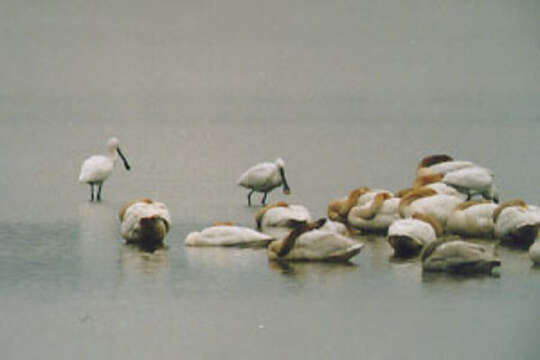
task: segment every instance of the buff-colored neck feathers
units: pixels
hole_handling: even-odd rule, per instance
[[[434,230],[437,237],[438,237],[442,236],[443,232],[443,228],[439,221],[432,216],[431,215],[419,213],[415,212],[412,216],[412,218],[425,222],[432,226]]]
[[[148,204],[152,204],[153,202],[153,200],[149,198],[142,198],[140,199],[132,200],[125,203],[124,204],[120,209],[118,215],[119,213],[119,217],[120,221],[124,221],[123,220],[125,213],[129,207],[137,203],[142,202]]]
[[[429,188],[423,187],[415,189],[414,190],[410,192],[402,198],[401,199],[399,205],[399,212],[402,217],[404,217],[404,211],[405,207],[409,206],[411,203],[419,199],[437,194],[435,190]]]
[[[267,211],[273,208],[280,207],[289,207],[288,203],[282,201],[278,201],[278,202],[270,204],[269,204],[258,210],[255,216],[255,220],[257,225],[257,228],[260,229],[261,225],[262,219]]]
[[[526,209],[527,205],[524,201],[519,199],[514,199],[516,200],[513,200],[501,203],[494,211],[492,217],[493,215],[493,222],[496,223],[499,216],[505,208],[512,207],[514,206],[519,207]]]
[[[346,223],[347,216],[352,207],[356,205],[359,197],[370,191],[370,189],[366,187],[360,187],[351,191],[348,196],[345,200],[334,200],[329,203],[327,211],[327,216],[332,220],[341,222]]]

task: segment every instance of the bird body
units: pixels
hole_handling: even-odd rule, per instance
[[[389,226],[396,220],[400,218],[399,212],[398,210],[400,199],[392,197],[385,192],[382,192],[377,195],[370,201],[361,206],[356,206],[351,209],[348,216],[348,224],[356,229],[360,229],[365,231],[380,232],[386,232]]]
[[[287,240],[286,238],[272,242],[268,248],[268,256],[270,260],[295,261],[346,261],[356,255],[361,251],[363,244],[357,242],[351,239],[336,233],[323,230],[316,229],[300,234],[295,240],[294,245],[290,251],[284,255],[280,255],[280,251]]]
[[[247,170],[241,175],[237,181],[238,185],[251,190],[248,195],[248,205],[251,205],[251,195],[255,192],[259,192],[264,193],[262,204],[265,205],[267,194],[275,188],[283,185],[283,192],[287,194],[291,193],[285,175],[284,166],[284,162],[280,157],[274,162],[264,162],[256,165]]]
[[[334,221],[338,221],[342,223],[346,223],[348,214],[352,207],[356,205],[358,200],[361,196],[369,191],[369,189],[364,187],[360,187],[362,188],[357,188],[351,191],[347,197],[342,198],[331,201],[328,206],[327,211],[327,215],[329,219]]]
[[[418,254],[424,246],[428,245],[436,241],[438,236],[442,234],[442,229],[435,219],[421,214],[414,214],[412,218],[400,219],[393,222],[388,229],[388,242],[393,248],[395,257],[406,257]]]
[[[460,192],[453,187],[446,184],[442,182],[436,182],[429,184],[425,185],[426,188],[429,188],[435,190],[437,194],[442,194],[454,196],[461,199],[465,201],[467,197],[467,195]]]
[[[449,241],[437,241],[432,243],[425,248],[422,254],[422,267],[424,271],[459,273],[467,274],[472,273],[491,273],[493,267],[500,266],[501,261],[497,258],[483,246],[461,240],[451,240]]]
[[[163,246],[164,238],[170,229],[171,221],[169,212],[165,204],[160,202],[156,202],[150,199],[141,199],[126,203],[121,209],[119,213],[119,217],[121,222],[121,234],[127,243],[136,244],[147,250],[153,250]]]
[[[311,216],[307,208],[301,205],[288,205],[286,206],[282,206],[270,207],[266,212],[261,211],[263,213],[257,221],[258,227],[260,231],[277,239],[281,238],[289,233],[290,229],[288,225],[290,220],[303,221],[308,222],[312,220]]]
[[[88,158],[82,163],[79,176],[79,182],[89,184],[91,187],[91,201],[94,201],[94,185],[98,186],[97,200],[101,201],[101,192],[104,181],[112,174],[115,164],[119,155],[122,160],[127,171],[130,170],[130,166],[127,161],[127,160],[119,148],[119,140],[113,137],[108,140],[108,147],[109,153],[106,155],[94,155]]]
[[[191,232],[185,239],[185,244],[188,246],[201,246],[254,247],[263,247],[268,245],[274,238],[270,236],[251,229],[250,228],[231,225],[218,225],[206,228],[200,231]]]
[[[452,160],[454,161],[448,161],[435,164],[424,169],[428,170],[427,173],[440,173],[444,175],[451,172],[461,169],[478,166],[471,161]]]
[[[471,237],[493,237],[494,233],[493,212],[498,205],[494,203],[486,201],[467,201],[457,206],[455,210],[450,213],[447,222],[447,229],[449,233],[457,234],[462,236]]]
[[[514,200],[502,203],[493,211],[493,216],[495,236],[500,239],[502,245],[506,245],[524,248],[528,248],[534,241],[537,235],[540,224],[540,213],[530,209],[522,200]]]
[[[445,228],[449,214],[464,200],[454,196],[443,194],[437,194],[433,189],[420,188],[401,199],[399,206],[399,212],[402,217],[411,217],[415,212],[432,216]]]
[[[466,194],[470,197],[476,194],[481,195],[484,199],[498,201],[498,196],[496,188],[494,184],[494,177],[490,170],[477,166],[463,168],[446,173],[441,182],[456,188],[457,190]]]

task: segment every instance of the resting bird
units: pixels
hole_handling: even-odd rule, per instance
[[[347,220],[349,225],[354,229],[358,229],[369,232],[384,232],[385,234],[391,223],[400,218],[398,210],[400,199],[393,196],[387,192],[380,192],[375,195],[372,200],[364,204],[353,207],[349,212]]]
[[[351,191],[347,197],[339,199],[333,200],[329,203],[327,210],[327,214],[328,218],[334,221],[338,221],[342,223],[346,223],[348,214],[352,207],[356,205],[359,197],[363,195],[369,191],[369,189],[365,187],[361,187],[355,189]]]
[[[278,202],[276,203],[270,204],[258,210],[255,216],[256,225],[258,230],[277,239],[284,236],[290,232],[289,224],[289,220],[304,221],[308,222],[312,220],[311,216],[307,208],[301,205],[290,205],[284,202]]]
[[[321,219],[312,223],[304,221],[299,221],[291,220],[288,225],[293,230],[284,238],[270,243],[268,250],[268,256],[270,260],[293,261],[346,261],[356,255],[361,251],[363,244],[357,242],[351,239],[334,232],[321,230],[325,223],[326,219]]]
[[[290,194],[290,190],[285,175],[284,162],[280,157],[274,162],[266,162],[255,165],[242,174],[237,181],[237,184],[251,190],[248,194],[248,206],[251,206],[251,197],[254,192],[262,192],[264,195],[260,204],[265,205],[268,192],[272,191],[275,188],[283,185],[283,194]]]
[[[493,213],[498,205],[490,201],[481,201],[475,200],[473,201],[469,201],[459,204],[450,214],[447,221],[447,229],[449,233],[456,234],[467,237],[494,237],[494,230]]]
[[[156,202],[151,199],[146,198],[128,202],[119,210],[119,216],[121,223],[121,234],[128,244],[134,244],[139,246],[145,250],[152,251],[164,246],[164,238],[170,229],[171,221],[169,212],[165,204],[160,202]]]
[[[443,231],[442,227],[436,219],[428,215],[414,213],[411,218],[395,220],[388,229],[388,241],[394,250],[394,256],[399,257],[408,257],[417,255],[421,251],[423,247],[434,242],[442,235]]]
[[[501,265],[501,261],[492,254],[483,246],[461,240],[440,240],[427,245],[422,253],[422,267],[424,271],[443,272],[467,274],[478,273],[490,273],[494,267]]]
[[[445,228],[449,214],[464,200],[454,196],[443,194],[437,194],[435,190],[424,187],[421,187],[411,192],[402,198],[399,204],[399,214],[404,218],[409,217],[416,212],[433,216]]]
[[[195,231],[188,234],[185,240],[185,244],[188,246],[211,246],[244,247],[263,247],[268,245],[274,238],[270,236],[245,227],[236,226],[230,223],[218,223],[213,226],[204,229],[200,231]]]
[[[108,140],[108,146],[109,154],[105,155],[94,155],[86,159],[82,164],[79,176],[79,182],[89,184],[91,189],[91,196],[90,200],[94,202],[94,185],[98,185],[97,201],[101,201],[101,192],[104,181],[110,176],[119,155],[123,162],[126,170],[130,170],[130,166],[127,161],[127,160],[119,148],[119,142],[117,138],[113,137]]]
[[[495,236],[500,239],[501,244],[504,245],[527,249],[534,241],[537,235],[540,222],[540,212],[531,210],[525,202],[521,200],[512,200],[500,204],[493,212],[493,220],[495,228]]]

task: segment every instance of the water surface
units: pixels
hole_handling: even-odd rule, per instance
[[[498,277],[461,278],[422,275],[418,261],[392,261],[391,250],[382,237],[364,237],[365,249],[349,264],[293,264],[284,268],[267,261],[265,250],[235,249],[186,249],[182,243],[188,232],[225,219],[253,227],[256,208],[247,208],[246,192],[234,183],[243,170],[257,162],[284,157],[292,193],[288,198],[275,190],[268,199],[305,204],[315,216],[324,216],[327,202],[361,185],[397,190],[410,185],[419,158],[432,153],[448,153],[457,158],[473,160],[493,170],[503,201],[519,197],[539,205],[537,152],[540,133],[540,8],[538,2],[469,1],[276,1],[266,4],[238,0],[222,3],[211,1],[161,1],[151,5],[144,1],[87,2],[83,1],[15,2],[0,3],[0,79],[0,189],[0,291],[2,359],[55,358],[175,359],[246,358],[484,359],[537,359],[540,271],[532,267],[526,253],[496,248],[503,263]],[[174,225],[167,238],[169,248],[150,255],[122,245],[116,212],[125,200],[146,195],[168,203]],[[119,166],[103,188],[103,203],[88,203],[89,187],[76,182],[80,164],[87,155],[104,152],[107,137],[116,135],[133,167],[129,173]]]

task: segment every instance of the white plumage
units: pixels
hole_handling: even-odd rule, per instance
[[[424,221],[412,218],[395,220],[388,228],[388,242],[394,249],[395,256],[407,256],[417,254],[424,246],[436,241],[437,235],[435,230],[432,225]]]
[[[459,240],[452,240],[444,242],[435,242],[426,247],[422,255],[422,264],[423,270],[428,271],[459,273],[490,273],[494,267],[499,266],[502,262],[484,247],[480,245]]]
[[[532,210],[525,206],[515,205],[517,206],[508,206],[503,208],[494,220],[495,222],[494,228],[496,237],[500,239],[501,243],[512,246],[527,247],[535,240],[540,224],[540,213]],[[499,205],[504,207],[504,204]]]
[[[493,237],[494,233],[493,212],[498,205],[494,203],[477,203],[463,209],[459,205],[449,216],[447,222],[447,232],[469,237]]]
[[[251,195],[255,192],[265,193],[262,199],[262,204],[265,205],[267,194],[275,188],[283,185],[283,192],[288,195],[290,191],[285,175],[284,162],[280,157],[274,162],[266,162],[255,165],[242,174],[237,181],[237,184],[251,190],[248,194],[248,205],[251,206]]]
[[[150,199],[142,199],[126,203],[119,212],[119,216],[121,223],[121,234],[127,243],[132,243],[140,245],[147,248],[154,249],[163,245],[163,241],[171,226],[171,220],[169,212],[165,204],[160,202],[156,202]]]
[[[442,182],[435,182],[424,186],[427,188],[433,189],[436,193],[441,194],[449,195],[457,197],[465,201],[467,197],[467,195],[460,192],[453,187],[446,184]]]
[[[341,235],[334,232],[319,230],[313,230],[304,233],[297,238],[292,250],[282,257],[278,256],[284,240],[278,240],[271,243],[268,248],[268,257],[272,260],[295,261],[346,261],[356,255],[361,251],[363,244]]]
[[[307,208],[301,205],[289,205],[285,207],[273,207],[266,211],[260,221],[260,231],[277,239],[278,239],[286,235],[290,232],[289,222],[290,220],[310,222],[312,218]]]
[[[473,166],[471,167],[466,167],[446,173],[441,181],[444,183],[453,186],[458,190],[469,195],[469,197],[475,194],[479,194],[484,198],[488,200],[493,200],[498,203],[498,196],[496,188],[494,184],[494,177],[490,170],[482,167]]]
[[[350,211],[347,219],[348,223],[356,229],[360,229],[365,231],[386,232],[391,223],[400,218],[398,209],[400,198],[396,198],[392,197],[384,201],[379,209],[374,213],[372,217],[368,218],[361,216],[362,212],[367,210],[373,206],[374,198],[360,206],[353,207]]]
[[[274,238],[270,236],[245,227],[224,225],[220,225],[216,226],[212,226],[204,229],[199,232],[197,231],[191,232],[186,238],[184,243],[188,246],[221,246],[256,247],[267,246]]]
[[[438,194],[430,196],[423,197],[414,201],[407,206],[402,207],[402,217],[409,217],[416,212],[432,216],[444,227],[445,227],[449,215],[457,206],[463,202],[463,200],[457,197],[444,194]]]
[[[126,170],[130,170],[130,166],[119,147],[119,142],[117,138],[113,137],[108,140],[108,145],[107,145],[109,153],[106,155],[94,155],[86,159],[81,166],[78,182],[90,184],[91,188],[91,201],[94,201],[94,185],[98,185],[97,201],[101,200],[101,192],[104,181],[110,176],[113,171],[116,162],[119,155],[124,163]]]
[[[426,174],[433,173],[439,173],[446,174],[453,171],[459,170],[465,168],[478,166],[472,162],[468,161],[452,160],[454,161],[447,161],[443,162],[424,168],[423,168]]]

